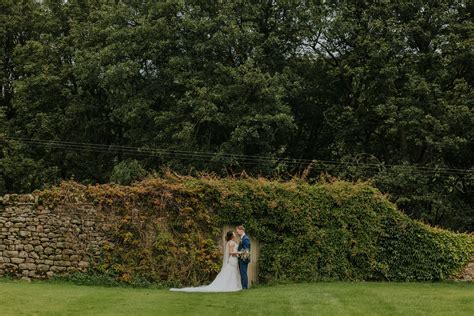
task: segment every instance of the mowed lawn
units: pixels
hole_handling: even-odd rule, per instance
[[[474,284],[460,283],[345,283],[341,282],[327,283],[313,283],[267,286],[258,287],[244,292],[226,294],[198,293],[173,293],[166,290],[98,287],[94,286],[79,286],[68,283],[44,283],[38,282],[28,283],[17,281],[0,281],[0,315],[202,315],[206,316],[213,315],[474,315]]]

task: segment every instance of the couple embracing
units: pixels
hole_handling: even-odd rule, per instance
[[[226,241],[224,249],[224,258],[221,270],[212,283],[206,286],[196,287],[190,287],[178,289],[174,288],[170,291],[195,292],[229,292],[238,291],[248,288],[248,276],[247,272],[250,259],[250,239],[245,233],[245,228],[242,226],[237,226],[235,232],[231,231],[227,232],[226,237]],[[236,233],[240,238],[240,243],[236,243]]]

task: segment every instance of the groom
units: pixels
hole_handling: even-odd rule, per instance
[[[238,251],[240,252],[241,251],[246,250],[250,252],[250,248],[251,246],[249,237],[245,234],[245,230],[244,226],[241,225],[236,227],[236,231],[237,233],[240,237],[241,241],[238,247]],[[241,277],[242,288],[247,290],[248,286],[248,277],[247,273],[248,267],[250,260],[250,258],[246,259],[243,259],[239,257],[238,262],[239,262],[239,266]]]

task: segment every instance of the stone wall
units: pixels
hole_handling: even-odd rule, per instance
[[[102,232],[103,220],[94,210],[91,205],[81,205],[76,204],[68,210],[68,206],[56,207],[50,207],[38,204],[34,195],[7,195],[0,198],[0,276],[5,275],[27,279],[35,278],[39,279],[51,277],[56,274],[61,274],[78,271],[85,271],[91,262],[98,259],[101,248],[107,241]]]
[[[92,204],[79,203],[75,201],[58,205],[44,205],[38,201],[38,195],[17,195],[13,194],[0,197],[0,276],[8,276],[27,280],[34,279],[45,279],[53,276],[75,272],[84,272],[100,259],[104,244],[112,245],[105,235],[110,230],[110,222],[115,219],[105,218],[103,213],[97,211]],[[249,283],[253,286],[257,281],[257,273],[256,264],[259,248],[258,241],[252,238],[252,262],[249,267]],[[223,238],[226,232],[234,227],[226,226],[223,231]],[[223,240],[220,243],[221,249],[223,245]]]
[[[111,223],[118,218],[105,218],[103,213],[97,211],[92,204],[80,203],[71,199],[69,204],[66,197],[61,205],[44,205],[38,201],[38,196],[30,195],[7,195],[0,198],[0,277],[5,275],[25,279],[42,279],[57,275],[80,271],[84,272],[92,264],[96,263],[100,259],[103,247],[107,244],[113,246],[106,236],[110,229]],[[257,282],[257,268],[256,264],[259,249],[257,240],[252,240],[252,263],[249,269],[250,284]],[[474,281],[474,256],[462,273],[456,279]],[[228,230],[234,227],[224,227],[223,234]]]
[[[468,263],[468,264],[464,270],[460,278],[461,280],[474,282],[474,255],[471,259],[470,263]]]

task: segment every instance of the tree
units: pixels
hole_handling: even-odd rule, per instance
[[[409,214],[433,224],[472,231],[474,223],[473,179],[474,139],[472,20],[473,4],[455,1],[365,2],[352,3],[338,1],[289,3],[272,1],[209,3],[134,1],[55,0],[18,2],[3,0],[0,4],[1,67],[0,134],[9,137],[0,144],[0,192],[25,192],[72,177],[85,183],[106,182],[115,177],[114,166],[126,166],[135,159],[148,173],[166,166],[179,172],[208,171],[223,175],[244,172],[254,175],[289,177],[302,172],[312,181],[318,179],[321,172],[352,180],[371,180]],[[308,162],[318,160],[308,169]]]

